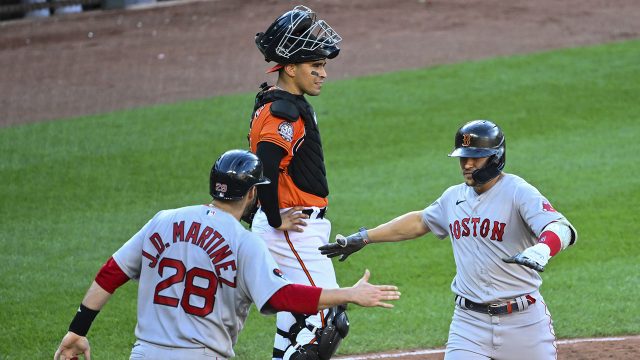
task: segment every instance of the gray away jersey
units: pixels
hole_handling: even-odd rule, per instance
[[[233,347],[242,328],[252,302],[261,310],[276,291],[289,283],[282,275],[262,240],[247,230],[231,215],[214,207],[200,205],[171,210],[160,211],[136,234],[113,255],[114,259],[128,277],[139,280],[137,322],[135,334],[138,339],[163,346],[193,348],[205,346],[228,358],[234,356]]]
[[[451,286],[453,292],[474,302],[487,303],[514,298],[537,291],[543,280],[536,271],[520,265],[504,263],[501,259],[515,254],[537,243],[543,228],[551,222],[564,218],[537,189],[518,176],[510,174],[506,174],[488,191],[479,195],[470,187],[463,183],[449,188],[433,203],[423,210],[423,221],[436,236],[441,239],[449,236],[451,240],[457,272]]]

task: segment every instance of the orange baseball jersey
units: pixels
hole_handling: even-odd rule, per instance
[[[273,116],[270,111],[270,107],[272,103],[268,103],[257,109],[253,118],[249,135],[250,149],[254,153],[256,152],[258,143],[264,141],[273,143],[284,149],[286,153],[279,166],[278,190],[279,208],[289,208],[294,206],[317,207],[325,207],[328,203],[327,197],[320,197],[300,190],[294,183],[291,177],[288,173],[288,167],[296,151],[303,143],[305,136],[304,120],[300,117],[297,121],[292,122]]]

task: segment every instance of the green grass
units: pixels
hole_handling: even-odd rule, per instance
[[[501,125],[507,136],[507,172],[517,173],[534,185],[577,227],[581,236],[577,245],[553,259],[545,272],[542,291],[554,317],[558,337],[640,334],[640,272],[636,214],[640,206],[640,163],[637,159],[640,133],[640,41],[627,42],[408,71],[328,83],[321,97],[310,99],[318,111],[331,187],[329,216],[335,232],[351,233],[361,226],[371,227],[407,211],[424,208],[450,185],[461,182],[457,161],[448,158],[456,128],[466,121],[479,118],[492,119]],[[212,161],[227,148],[245,148],[253,94],[239,95],[117,112],[102,115],[0,129],[1,226],[0,322],[6,327],[0,334],[0,359],[51,358],[87,288],[101,264],[158,210],[208,201],[208,174]],[[453,306],[449,285],[455,271],[449,242],[428,236],[408,243],[375,245],[335,265],[341,284],[351,286],[368,266],[374,283],[397,283],[404,295],[393,310],[350,308],[351,331],[340,350],[341,354],[444,345]],[[95,322],[90,334],[93,356],[99,359],[127,359],[134,336],[137,285],[131,282],[119,290]],[[275,318],[261,316],[252,311],[236,348],[239,359],[264,359],[270,356]]]

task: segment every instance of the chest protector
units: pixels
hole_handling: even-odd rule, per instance
[[[278,89],[270,90],[268,84],[262,83],[260,92],[256,96],[252,119],[257,109],[268,103],[272,103],[271,108],[271,114],[290,122],[296,122],[300,116],[304,120],[305,136],[293,147],[293,156],[287,170],[296,186],[306,192],[321,197],[327,197],[329,193],[320,134],[316,122],[314,110],[302,95],[295,95]]]

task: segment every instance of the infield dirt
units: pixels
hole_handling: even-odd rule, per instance
[[[42,19],[0,22],[0,125],[5,125],[56,119],[187,99],[204,98],[224,94],[257,90],[259,83],[274,78],[263,73],[268,65],[256,50],[253,40],[256,32],[265,29],[277,15],[291,8],[291,2],[270,0],[164,1],[161,6],[124,11],[96,11]],[[410,0],[397,1],[375,0],[320,0],[304,2],[332,25],[343,37],[340,57],[328,64],[329,80],[477,59],[623,40],[640,37],[640,1],[634,0]]]

